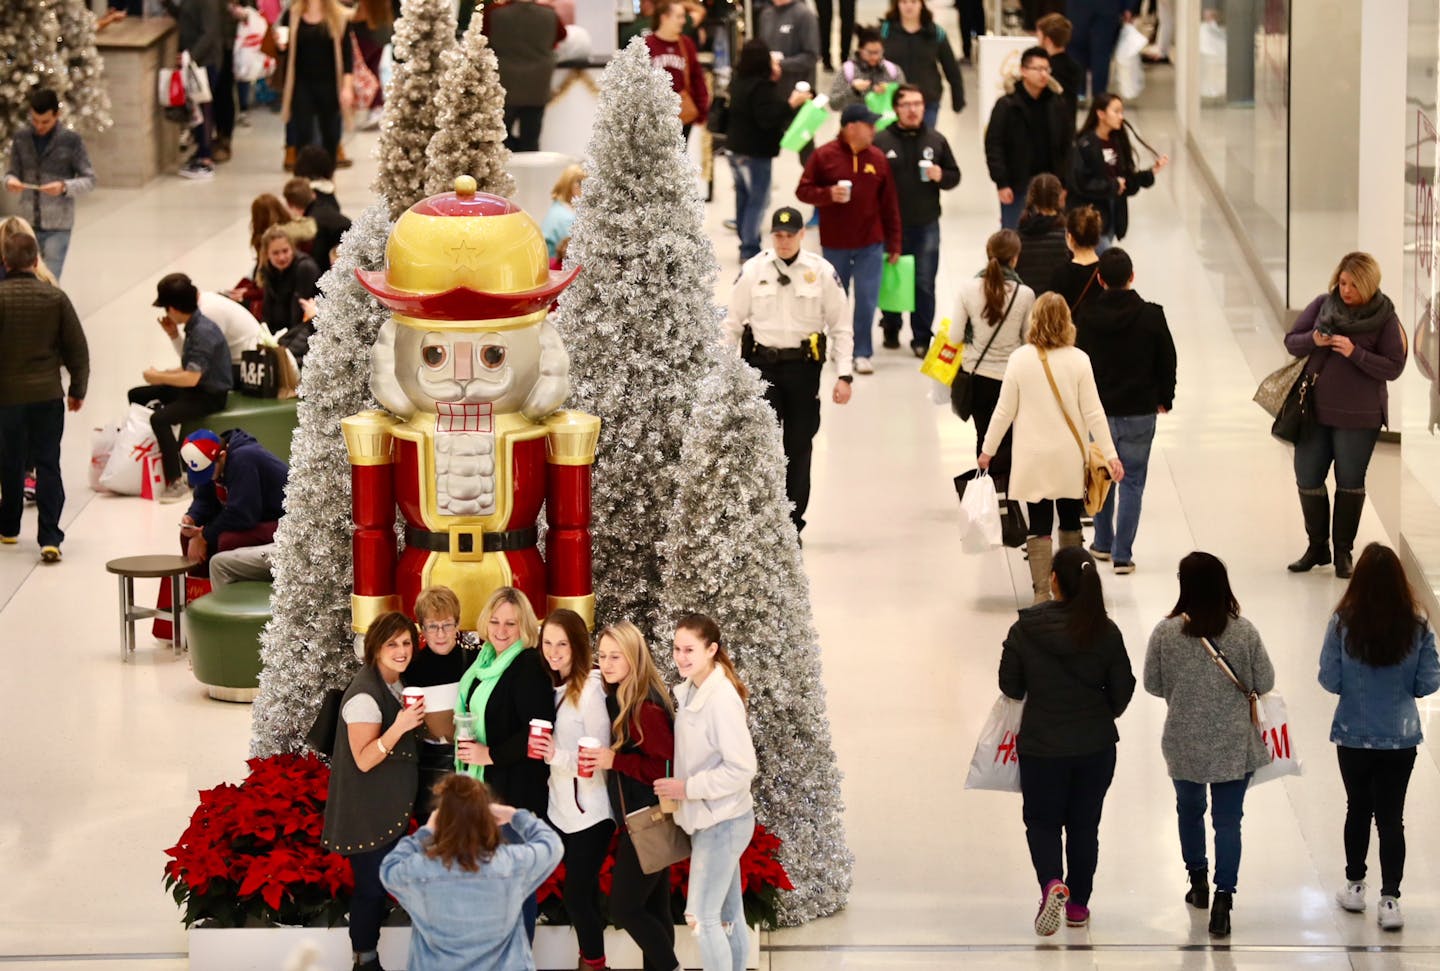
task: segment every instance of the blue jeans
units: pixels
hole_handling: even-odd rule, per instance
[[[691,865],[685,914],[688,922],[693,919],[704,971],[745,971],[748,952],[748,933],[743,906],[739,862],[754,833],[755,821],[753,811],[693,832],[691,839]]]
[[[1094,518],[1094,545],[1096,549],[1110,552],[1115,563],[1132,563],[1133,546],[1140,518],[1149,457],[1156,427],[1157,415],[1109,416],[1107,423],[1125,474],[1123,479],[1110,489],[1104,506]],[[1116,513],[1117,495],[1119,508]]]
[[[938,101],[931,103],[927,103],[924,109],[924,121],[926,128],[935,129],[938,117],[939,105]]]
[[[1365,489],[1366,472],[1379,432],[1379,428],[1345,429],[1316,424],[1304,429],[1295,448],[1294,467],[1297,484],[1301,490],[1324,488],[1329,470],[1333,463],[1337,490],[1361,491]]]
[[[60,464],[61,441],[64,427],[65,399],[57,398],[48,401],[0,406],[0,536],[15,537],[19,535],[23,510],[23,487],[27,461],[33,461],[36,473],[36,502],[39,521],[37,539],[40,546],[60,546],[65,536],[59,525],[65,497]]]
[[[758,254],[761,250],[762,228],[770,197],[772,159],[766,158],[741,156],[732,154],[730,160],[734,181],[736,200],[736,220],[740,243],[740,259],[742,263]]]
[[[936,277],[938,272],[940,248],[940,227],[938,221],[926,225],[904,229],[902,236],[902,255],[915,255],[915,308],[911,315],[912,344],[928,348],[932,335],[932,327],[936,306]],[[901,313],[884,312],[882,316],[882,327],[898,333],[902,325]]]
[[[878,299],[882,268],[885,255],[883,243],[878,242],[858,249],[834,249],[822,246],[822,255],[836,270],[843,288],[849,293],[853,277],[854,285],[854,357],[873,357],[872,330]]]
[[[1001,203],[1001,228],[1016,230],[1020,218],[1024,211],[1026,197],[1031,179],[1027,179],[1024,183],[1015,187],[1012,203]]]
[[[376,950],[379,942],[381,923],[386,912],[388,895],[381,882],[379,873],[381,862],[398,841],[398,839],[378,849],[349,856],[355,883],[349,914],[349,933],[352,949],[358,953]]]
[[[1243,815],[1243,804],[1250,777],[1248,773],[1243,779],[1208,785],[1212,798],[1211,817],[1214,833],[1216,863],[1214,881],[1215,889],[1233,893],[1237,889],[1238,871],[1241,855],[1241,822]],[[1207,805],[1206,784],[1175,779],[1176,802],[1182,858],[1188,870],[1208,870],[1204,818]]]
[[[37,230],[36,234],[37,242],[46,265],[58,280],[61,276],[70,244],[71,230]]]

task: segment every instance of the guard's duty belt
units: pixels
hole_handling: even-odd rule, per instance
[[[458,548],[452,548],[451,542],[452,534],[448,532],[433,532],[407,524],[405,531],[406,545],[443,553],[474,553],[474,548],[463,548],[474,543],[474,533],[481,533],[479,529],[456,532]],[[538,542],[538,528],[532,527],[518,530],[482,533],[482,552],[492,552],[522,550],[536,546]]]
[[[759,364],[765,364],[786,363],[799,361],[814,362],[814,359],[808,349],[799,347],[791,348],[774,348],[763,345],[756,344],[752,353],[751,362]]]

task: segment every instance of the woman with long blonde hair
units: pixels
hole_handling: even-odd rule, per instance
[[[1052,530],[1058,512],[1060,549],[1082,545],[1081,518],[1084,506],[1086,452],[1090,438],[1099,445],[1116,483],[1125,475],[1109,430],[1088,356],[1074,347],[1075,328],[1063,296],[1053,292],[1042,295],[1036,302],[1029,319],[1027,343],[1012,353],[1006,367],[998,400],[976,464],[987,470],[1007,431],[1014,425],[1013,460],[1007,495],[1028,504],[1029,534],[1026,545],[1036,604],[1051,600]]]
[[[20,216],[12,216],[0,222],[0,251],[3,251],[4,244],[11,236],[19,234],[27,235],[38,240],[37,236],[30,223]],[[42,255],[37,260],[35,275],[41,281],[58,287],[58,280],[47,266]],[[5,269],[2,261],[0,261],[0,279],[5,279]]]
[[[542,231],[550,258],[555,260],[560,243],[570,237],[576,216],[575,201],[581,194],[583,181],[586,176],[584,168],[577,164],[572,164],[564,169],[551,191],[552,203],[542,222]]]
[[[669,776],[674,757],[673,706],[641,632],[633,623],[623,621],[602,629],[597,639],[597,661],[605,683],[607,711],[612,721],[609,744],[580,750],[580,771],[606,770],[611,805],[617,820],[619,833],[609,905],[611,920],[630,935],[642,952],[645,968],[672,969],[680,965],[674,953],[674,926],[670,911],[669,867],[651,874],[644,873],[624,822],[625,815],[660,803],[654,788],[657,781]]]
[[[288,14],[289,41],[282,108],[286,129],[285,170],[292,170],[298,148],[314,142],[317,128],[320,142],[339,167],[351,164],[341,151],[343,117],[354,105],[353,68],[353,46],[349,35],[351,15],[338,0],[296,0]]]

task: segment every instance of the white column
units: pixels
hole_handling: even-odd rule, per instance
[[[1357,242],[1360,249],[1374,255],[1382,269],[1387,293],[1399,294],[1403,269],[1405,221],[1407,107],[1406,99],[1408,19],[1398,15],[1392,0],[1361,0],[1360,61],[1359,79],[1363,134],[1359,141]]]
[[[1185,135],[1195,132],[1199,118],[1199,58],[1198,41],[1201,16],[1200,0],[1174,0],[1173,9],[1175,20],[1173,48],[1171,53],[1175,82],[1175,109],[1178,133],[1182,145]]]
[[[617,4],[603,0],[580,0],[575,5],[576,25],[585,29],[591,37],[593,54],[598,55],[609,55],[614,53],[616,49],[618,17]]]

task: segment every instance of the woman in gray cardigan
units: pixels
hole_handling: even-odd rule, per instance
[[[1248,697],[1213,659],[1201,638],[1208,639],[1246,689],[1261,695],[1274,687],[1274,671],[1256,628],[1241,616],[1224,564],[1210,553],[1192,552],[1179,563],[1180,594],[1174,609],[1155,629],[1149,641],[1143,675],[1146,692],[1166,699],[1168,709],[1162,739],[1162,750],[1175,787],[1181,851],[1192,885],[1184,900],[1200,909],[1210,905],[1204,822],[1207,784],[1212,798],[1211,814],[1215,837],[1215,897],[1208,928],[1212,936],[1228,936],[1241,852],[1241,822],[1245,792],[1252,773],[1271,759],[1252,721]]]

